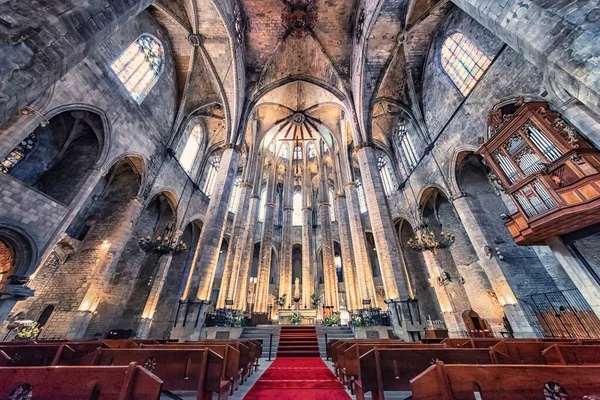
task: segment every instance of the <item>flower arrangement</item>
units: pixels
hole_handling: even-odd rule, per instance
[[[300,314],[301,313],[297,311],[293,313],[291,319],[292,324],[297,325],[301,323],[302,321],[302,315]]]
[[[277,297],[276,304],[279,306],[277,307],[283,308],[285,306],[287,294],[284,293],[283,295],[278,298]]]
[[[319,296],[315,293],[314,292],[311,296],[311,308],[315,309],[318,308],[319,304],[320,304],[320,300]]]
[[[323,323],[327,326],[335,326],[340,324],[340,320],[339,313],[335,312],[330,315],[324,318]]]
[[[37,323],[33,323],[32,325],[22,327],[18,332],[15,337],[16,340],[36,340],[39,335],[41,331],[38,324]]]

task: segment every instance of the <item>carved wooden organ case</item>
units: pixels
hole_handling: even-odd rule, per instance
[[[543,102],[523,103],[522,99],[513,104],[501,108],[490,115],[490,138],[477,150],[491,170],[490,178],[498,183],[513,200],[518,211],[510,216],[504,216],[506,225],[517,244],[524,245],[545,244],[546,239],[556,235],[563,235],[600,222],[600,152],[592,146]]]

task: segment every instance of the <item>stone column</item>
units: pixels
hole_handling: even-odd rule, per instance
[[[576,287],[586,300],[596,315],[600,318],[600,287],[585,266],[581,262],[571,251],[560,237],[555,236],[546,241],[548,245]]]
[[[233,264],[237,265],[238,275],[235,277],[236,281],[233,287],[234,293],[233,297],[235,309],[245,310],[247,306],[248,286],[249,275],[253,257],[255,232],[256,222],[258,218],[258,210],[260,202],[260,194],[263,166],[263,158],[261,157],[254,170],[253,191],[250,201],[249,211],[246,220],[244,233],[242,239],[243,250],[240,252],[238,261]]]
[[[362,225],[357,186],[355,182],[350,182],[344,186],[346,194],[347,213],[349,220],[350,234],[357,274],[356,279],[358,291],[360,297],[358,300],[359,308],[363,308],[362,300],[371,300],[371,307],[378,307],[377,297],[375,293],[375,285],[367,249],[365,233]]]
[[[0,51],[0,58],[5,66],[0,72],[0,125],[22,108],[41,96],[45,91],[82,60],[90,54],[112,34],[151,4],[152,0],[91,0],[84,2],[53,1],[42,7],[38,2],[0,2],[0,14],[12,21],[3,25],[2,34],[7,44]]]
[[[67,332],[66,338],[71,340],[83,338],[85,334],[93,314],[100,302],[105,289],[122,254],[133,233],[135,227],[144,207],[143,201],[136,197],[131,200],[128,208],[120,223],[110,236],[111,242],[102,242],[103,255],[99,257],[98,262],[90,274],[90,277],[86,283],[88,286],[81,291],[81,297],[77,299],[80,303],[77,311],[82,314],[72,320]]]
[[[364,191],[375,242],[377,249],[377,254],[380,266],[382,279],[387,299],[408,298],[408,290],[407,279],[402,265],[398,239],[395,232],[391,214],[387,205],[387,201],[377,164],[376,151],[372,143],[361,143],[355,147],[358,157]]]
[[[226,225],[229,201],[238,167],[239,151],[231,145],[223,151],[214,190],[206,214],[206,218],[199,241],[198,247],[202,253],[202,257],[199,257],[193,269],[185,297],[189,300],[198,300],[209,301],[220,250],[220,246]]]
[[[337,194],[335,200],[337,210],[336,215],[338,223],[338,227],[340,240],[343,271],[344,285],[346,293],[347,305],[347,310],[356,310],[362,308],[361,301],[359,297],[356,282],[358,276],[353,254],[351,237],[348,216],[348,211],[346,203],[346,196],[343,194]]]
[[[327,175],[325,162],[320,164],[319,171],[319,209],[318,207],[319,219],[321,224],[322,256],[324,280],[325,292],[325,306],[334,306],[333,311],[339,311],[338,290],[338,284],[335,266],[335,257],[333,245],[333,241],[331,227],[330,207],[333,206],[329,203]]]
[[[292,304],[293,293],[292,284],[292,230],[293,208],[294,178],[292,165],[286,166],[286,177],[284,182],[283,197],[283,210],[282,233],[281,255],[280,262],[280,279],[278,296],[286,295],[286,302],[284,306],[286,308]]]
[[[275,163],[270,166],[269,177],[267,183],[265,209],[265,215],[263,223],[263,232],[261,241],[257,281],[256,294],[256,299],[254,309],[254,313],[266,313],[268,308],[269,292],[270,277],[272,253],[273,233],[274,229],[274,217],[275,203],[273,202],[277,176],[277,168]]]
[[[254,175],[255,161],[258,157],[254,149],[251,153],[244,172],[244,181],[240,183],[239,190],[239,199],[234,217],[232,233],[230,237],[229,250],[226,257],[217,304],[217,308],[225,308],[225,300],[233,300],[234,297],[236,278],[239,274],[239,260],[243,246],[242,238],[247,220],[249,206],[253,188],[252,180]]]
[[[453,0],[453,2],[478,22],[497,36],[539,69],[554,77],[566,91],[596,112],[600,112],[600,70],[597,66],[597,60],[600,56],[599,38],[597,29],[599,21],[597,1],[579,3],[572,1],[563,2],[522,0],[507,0],[495,5],[486,0]]]
[[[313,253],[312,238],[313,234],[312,201],[312,193],[313,195],[311,175],[309,168],[308,162],[305,161],[303,170],[302,183],[303,204],[302,213],[302,297],[299,306],[310,306],[311,298],[314,292],[315,282],[312,272]]]
[[[155,310],[158,304],[158,301],[163,288],[172,259],[172,254],[162,256],[159,260],[159,266],[150,292],[142,314],[140,323],[137,330],[136,337],[143,339],[147,338],[149,334]]]
[[[495,293],[502,308],[514,331],[515,337],[535,337],[534,332],[519,304],[496,258],[487,259],[485,248],[486,246],[493,247],[493,243],[488,242],[471,209],[464,195],[463,197],[454,198],[452,202],[473,247],[479,259],[479,263],[486,275]],[[464,279],[470,280],[468,276]]]

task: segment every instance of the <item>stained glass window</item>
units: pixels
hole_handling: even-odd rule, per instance
[[[213,192],[220,163],[220,159],[218,155],[212,158],[207,166],[206,178],[204,184],[203,191],[206,196],[210,198]]]
[[[392,173],[388,164],[383,157],[379,157],[377,165],[383,183],[385,194],[389,197],[393,192],[393,182]]]
[[[180,158],[180,163],[187,173],[191,173],[200,147],[202,134],[202,130],[200,125],[196,125],[190,134]]]
[[[37,136],[34,132],[28,136],[4,158],[0,160],[0,172],[8,174],[17,166],[17,164],[24,160],[35,148],[37,143]]]
[[[408,169],[411,170],[417,165],[418,159],[416,151],[413,143],[411,139],[405,122],[404,121],[400,121],[397,126],[398,143],[399,143],[401,153]]]
[[[289,157],[289,148],[287,144],[283,144],[280,150],[279,157],[283,158],[287,160]]]
[[[300,191],[296,191],[293,196],[293,202],[292,225],[295,226],[302,226],[302,202],[303,204],[302,194]]]
[[[234,182],[233,192],[231,198],[228,210],[233,213],[235,213],[237,209],[240,195],[240,185],[242,181],[242,175],[238,176]]]
[[[315,158],[316,156],[316,150],[315,145],[312,141],[311,143],[309,143],[307,148],[308,158],[311,159]]]
[[[301,160],[303,159],[303,155],[302,146],[300,145],[296,145],[294,148],[294,152],[293,159],[296,160]]]
[[[481,77],[490,64],[490,59],[481,52],[470,40],[460,33],[454,33],[446,38],[442,47],[441,56],[442,67],[460,91],[465,96],[469,93],[477,82]]]
[[[126,88],[137,103],[141,104],[160,76],[164,68],[164,50],[162,44],[154,36],[147,34],[143,34],[134,42],[112,63],[111,68],[117,75]]]

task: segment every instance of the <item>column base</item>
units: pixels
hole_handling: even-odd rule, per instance
[[[521,308],[518,304],[503,305],[503,310],[513,330],[513,334],[515,338],[534,338],[538,337],[530,324]]]
[[[203,339],[201,333],[206,317],[207,306],[210,302],[200,301],[180,301],[177,312],[175,324],[171,332],[171,339],[177,339],[180,341],[195,341]]]

